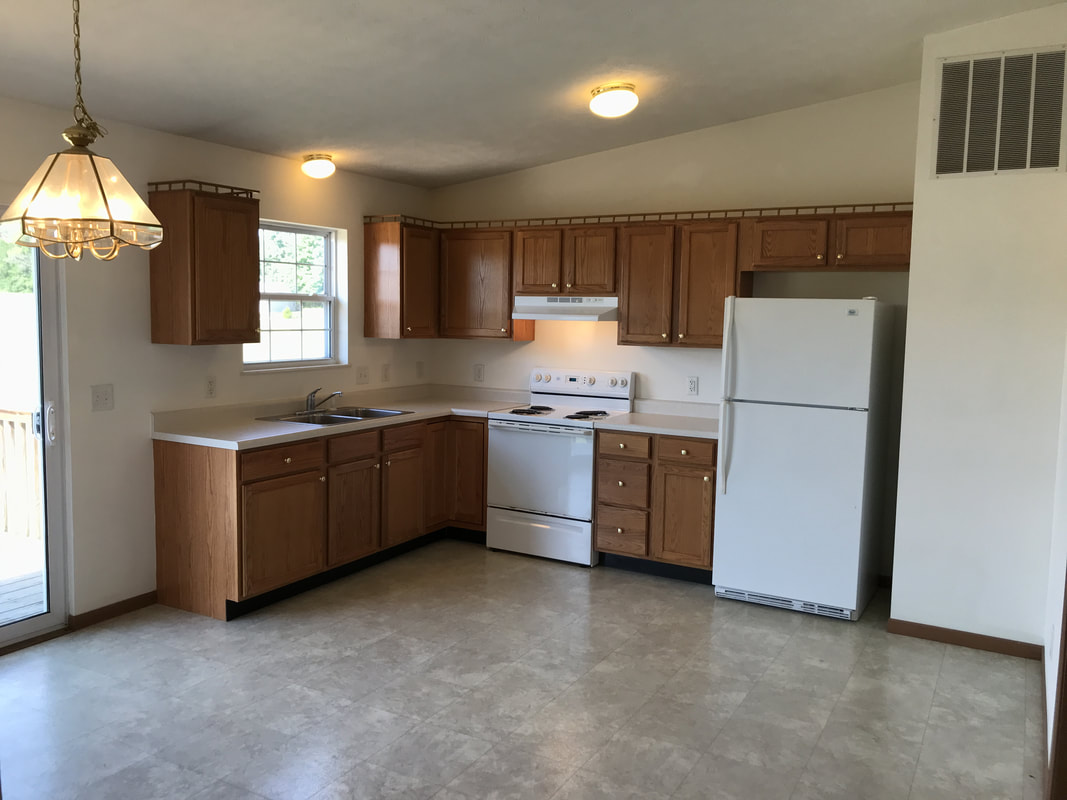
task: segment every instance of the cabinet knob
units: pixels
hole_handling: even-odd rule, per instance
[[[380,463],[376,463],[374,466],[375,469],[380,469],[381,465]]]
[[[323,482],[325,483],[327,479],[326,476],[320,476],[319,480],[321,481],[319,482]]]
[[[685,449],[681,449],[681,455],[688,455],[688,451]]]
[[[290,464],[292,462],[292,458],[290,457],[285,457],[284,459],[284,463],[286,464]]]
[[[552,283],[551,286],[551,288],[557,288],[557,284],[556,283]]]
[[[621,527],[616,529],[618,534],[622,534],[623,533],[623,529]]]
[[[618,485],[619,487],[623,487],[624,486],[624,482],[622,481],[618,481]]]
[[[565,284],[566,288],[572,288],[572,284],[570,283]]]
[[[685,335],[684,333],[679,333],[678,338],[680,340],[684,339]]]
[[[501,332],[505,332],[506,334],[506,328],[500,328]]]
[[[817,254],[815,259],[820,261],[824,258],[823,254]]]
[[[411,332],[412,331],[412,327],[411,326],[407,326],[406,329],[407,332]]]
[[[391,460],[387,460],[385,463],[387,467],[390,466],[391,466]]]
[[[710,476],[704,476],[704,482],[710,482]]]
[[[843,259],[844,255],[842,253],[838,253],[836,257],[839,260]]]
[[[663,333],[662,332],[661,337],[665,339],[668,338],[668,334],[667,333]]]
[[[623,443],[619,443],[619,448],[621,449],[625,449],[625,444]]]

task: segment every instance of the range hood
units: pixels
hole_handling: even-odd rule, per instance
[[[512,318],[518,320],[618,321],[618,297],[538,296],[516,296]]]

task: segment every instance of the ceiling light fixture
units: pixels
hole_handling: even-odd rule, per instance
[[[163,229],[159,221],[110,159],[94,154],[87,146],[107,132],[88,115],[82,96],[80,37],[80,0],[73,0],[75,102],[73,113],[75,124],[64,131],[62,136],[72,147],[47,157],[0,219],[0,236],[28,247],[35,247],[51,259],[80,258],[86,249],[99,260],[112,260],[123,246],[132,245],[147,250],[158,246],[163,241]]]
[[[310,177],[318,179],[322,179],[330,176],[335,172],[336,168],[331,156],[327,154],[313,154],[305,156],[301,168],[304,173]]]
[[[598,116],[610,118],[620,117],[630,112],[638,105],[639,99],[636,93],[634,84],[618,82],[599,86],[592,91],[592,95],[589,105],[591,111]]]

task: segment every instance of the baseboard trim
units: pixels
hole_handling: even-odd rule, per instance
[[[75,631],[154,604],[157,602],[157,591],[153,591],[129,598],[77,615],[69,614],[67,626],[69,631]]]
[[[67,627],[63,626],[55,630],[29,637],[7,645],[0,647],[0,657],[59,637],[65,635],[69,632]]]
[[[1042,660],[1044,648],[1040,645],[908,621],[890,618],[886,629],[891,633],[1002,654],[1036,660]]]

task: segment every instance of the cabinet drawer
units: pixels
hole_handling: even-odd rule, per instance
[[[603,456],[648,459],[650,454],[650,436],[645,434],[638,434],[611,432],[599,432],[598,453]]]
[[[309,469],[321,467],[323,459],[323,439],[312,440],[242,453],[240,461],[241,471],[241,481],[246,482],[276,476],[294,473]]]
[[[382,432],[382,448],[384,452],[391,452],[420,447],[424,444],[426,433],[426,424],[417,424],[386,428]]]
[[[598,506],[596,520],[596,550],[638,556],[647,556],[648,550],[647,536],[648,528],[648,513],[644,511],[616,508],[609,506]]]
[[[703,467],[714,467],[716,454],[716,440],[661,436],[658,441],[657,460],[681,464],[690,464]]]
[[[649,464],[616,460],[600,459],[597,466],[598,502],[600,502],[644,508],[648,507],[649,491]]]
[[[376,455],[380,448],[380,431],[367,432],[330,437],[327,441],[328,460],[332,463],[354,460]]]

